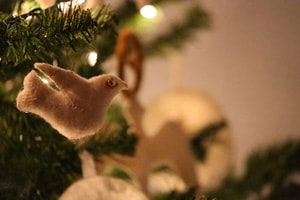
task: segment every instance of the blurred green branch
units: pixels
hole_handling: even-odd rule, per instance
[[[92,41],[97,35],[101,35],[102,33],[114,30],[116,25],[115,16],[113,15],[109,6],[104,5],[100,9],[96,9],[93,13],[89,10],[85,10],[78,6],[72,8],[72,7],[64,11],[57,6],[54,6],[44,10],[37,8],[25,14],[16,16],[1,13],[0,18],[0,66],[11,64],[16,65],[27,60],[33,61],[48,60],[51,58],[51,54],[55,54],[58,52],[62,52],[71,47],[75,51],[80,47],[86,45]]]

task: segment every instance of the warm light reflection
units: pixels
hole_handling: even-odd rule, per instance
[[[72,7],[78,6],[84,3],[86,1],[84,0],[72,0],[74,1],[61,2],[58,4],[59,8],[64,12],[66,12],[70,7],[74,8]]]
[[[31,21],[32,20],[32,16],[29,16],[24,19],[27,21]]]
[[[143,6],[140,10],[140,14],[144,17],[150,19],[154,18],[157,14],[157,10],[154,6],[150,5],[147,5]]]
[[[48,85],[49,83],[49,81],[47,79],[43,78],[41,79],[43,83]]]
[[[96,66],[94,65],[98,62],[97,61],[98,56],[96,52],[90,52],[88,55],[88,62],[90,66]]]

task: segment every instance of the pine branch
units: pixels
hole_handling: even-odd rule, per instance
[[[182,22],[176,22],[171,25],[170,31],[157,37],[157,38],[146,45],[145,52],[148,55],[159,55],[157,54],[163,55],[167,49],[173,48],[177,49],[182,47],[186,40],[190,39],[193,35],[198,29],[204,29],[210,27],[211,20],[207,12],[206,12],[200,7],[196,5],[192,5],[186,13],[186,19]]]
[[[195,188],[191,188],[184,192],[179,192],[173,191],[166,194],[162,194],[156,195],[155,196],[150,199],[152,200],[217,200],[217,199],[204,196],[200,196],[196,194],[196,192]]]
[[[135,146],[138,140],[137,136],[133,134],[128,134],[127,132],[127,128],[124,127],[121,131],[119,131],[107,134],[107,133],[98,137],[93,137],[90,141],[80,148],[81,149],[85,149],[92,153],[96,159],[100,157],[99,156],[103,155],[107,155],[115,153],[124,155],[131,156],[134,154],[135,150]]]
[[[170,30],[164,34],[158,35],[155,39],[144,45],[145,52],[146,56],[151,56],[164,55],[166,49],[175,48],[181,48],[185,42],[193,37],[194,33],[201,29],[205,29],[210,27],[211,23],[211,19],[206,11],[201,7],[197,4],[192,4],[187,11],[183,14],[184,20],[183,22],[176,22],[170,25]],[[119,26],[118,27],[120,31],[125,27],[130,27],[137,22],[137,15],[139,15],[139,11],[136,6],[134,2],[130,1],[126,1],[121,7],[114,11],[116,14],[119,21]],[[116,38],[108,35],[101,40],[100,40],[95,44],[96,48],[100,54],[100,62],[105,60],[114,53],[114,49],[116,42]],[[166,3],[170,3],[172,0],[156,0],[151,3],[159,5]],[[176,0],[176,3],[180,1],[184,2],[184,0]]]
[[[1,112],[0,124],[0,199],[57,199],[58,195],[62,193],[65,189],[81,175],[81,169],[80,160],[74,145],[68,141],[55,131],[41,119],[32,115],[18,112],[14,104],[0,100],[0,114]]]
[[[109,6],[104,6],[94,11],[93,13],[89,10],[84,10],[80,7],[69,8],[65,13],[57,6],[52,7],[44,10],[38,8],[20,16],[16,16],[1,14],[0,31],[0,66],[3,65],[12,63],[15,65],[28,60],[33,61],[44,60],[48,60],[57,52],[62,52],[70,47],[75,51],[78,48],[88,44],[98,35],[100,35],[108,31],[113,31],[115,27],[116,23],[115,17],[112,13]]]
[[[16,3],[16,1],[19,1],[17,0],[12,0],[8,1],[0,0],[0,13],[2,12],[7,13],[11,13],[12,11],[12,5]]]
[[[14,103],[7,102],[0,98],[0,172],[0,199],[55,199],[73,182],[81,176],[80,160],[77,152],[81,149],[74,143],[69,141],[54,130],[45,121],[38,117],[33,115],[19,112],[15,107]],[[80,147],[85,148],[89,151],[96,157],[103,154],[117,153],[125,155],[133,155],[137,141],[137,137],[132,134],[127,134],[128,127],[121,114],[119,107],[113,106],[109,111],[107,119],[110,123],[114,123],[122,125],[120,131],[119,129],[103,137],[98,137],[98,140],[93,140]]]
[[[225,180],[221,187],[216,190],[211,192],[210,195],[224,200],[241,199],[248,199],[252,198],[266,200],[279,200],[284,199],[295,200],[300,198],[300,186],[299,181],[292,179],[300,173],[300,140],[294,140],[292,141],[288,141],[280,145],[275,145],[252,153],[248,158],[245,173],[242,177],[237,178],[230,176]]]
[[[206,148],[205,142],[208,140],[216,137],[220,130],[227,127],[227,124],[225,120],[222,120],[221,122],[215,123],[210,124],[199,131],[199,133],[191,139],[190,143],[194,154],[199,161],[204,161],[206,157],[206,153],[207,146]]]
[[[135,148],[138,141],[137,135],[128,132],[129,125],[127,123],[121,111],[121,107],[116,104],[112,104],[107,113],[106,119],[108,123],[107,129],[104,127],[99,133],[93,136],[86,142],[82,144],[78,144],[78,150],[86,149],[92,154],[93,154],[96,159],[105,154],[106,155],[113,154],[113,153],[130,156],[133,156],[135,152]],[[110,127],[119,127],[117,128],[110,129]]]

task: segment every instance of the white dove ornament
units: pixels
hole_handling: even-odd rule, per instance
[[[55,83],[58,89],[55,89],[44,83],[33,69],[24,79],[24,89],[17,95],[16,106],[20,111],[33,113],[38,115],[48,122],[51,126],[68,139],[79,139],[86,136],[95,134],[102,126],[106,112],[113,98],[123,89],[127,88],[126,83],[119,78],[113,75],[101,75],[86,79],[78,75],[72,71],[53,66],[45,63],[35,63],[34,68],[45,75]]]

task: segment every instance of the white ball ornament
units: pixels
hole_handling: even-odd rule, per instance
[[[122,200],[126,199],[135,200],[148,200],[148,198],[138,189],[129,183],[117,178],[101,176],[97,176],[95,177],[82,179],[72,184],[61,196],[58,200]]]
[[[224,116],[220,109],[214,101],[208,95],[204,95],[197,91],[189,89],[176,89],[164,93],[164,94],[157,98],[148,105],[143,118],[142,124],[145,131],[148,136],[152,136],[156,134],[159,129],[168,121],[180,122],[182,126],[186,133],[192,136],[198,133],[198,131],[205,127],[208,124],[224,119]]]

